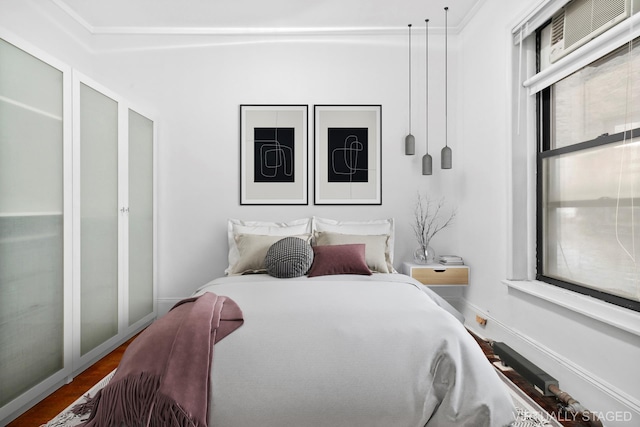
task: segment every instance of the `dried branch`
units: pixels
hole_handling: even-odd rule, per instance
[[[415,220],[413,225],[413,229],[418,242],[421,247],[426,249],[432,239],[438,232],[452,224],[456,216],[457,211],[454,207],[446,218],[440,215],[445,203],[444,197],[436,202],[432,201],[428,196],[422,196],[418,191],[417,200],[414,211]]]

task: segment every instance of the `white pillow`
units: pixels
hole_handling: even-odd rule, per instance
[[[240,259],[240,254],[235,239],[236,235],[243,234],[270,235],[283,237],[301,235],[310,235],[312,231],[311,218],[305,218],[286,222],[247,221],[236,219],[228,219],[228,257],[229,265],[225,271],[225,274],[230,274]]]
[[[283,236],[248,234],[237,234],[235,237],[236,243],[240,256],[238,262],[234,265],[232,270],[228,275],[237,275],[247,273],[266,273],[267,269],[265,263],[265,258],[270,247],[275,243],[283,239]],[[309,234],[292,236],[308,242],[310,238]]]
[[[318,232],[329,232],[345,234],[364,235],[380,235],[384,234],[388,235],[386,254],[391,265],[390,272],[395,272],[392,265],[394,258],[394,235],[395,231],[393,218],[372,220],[350,221],[339,221],[331,219],[320,218],[313,216],[313,229],[314,235]]]
[[[315,236],[316,244],[320,246],[327,245],[365,244],[365,257],[366,263],[370,270],[381,273],[389,273],[394,272],[393,268],[388,257],[386,249],[388,240],[390,236],[386,234],[377,235],[363,234],[358,235],[327,232],[316,232]]]

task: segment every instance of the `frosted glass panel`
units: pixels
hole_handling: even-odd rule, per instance
[[[0,137],[2,141],[0,148],[0,208],[2,212],[62,212],[62,107],[62,73],[58,70],[4,41],[0,39]]]
[[[118,333],[118,181],[117,177],[118,165],[118,105],[116,101],[85,85],[80,83],[80,105],[81,203],[81,355],[85,354]]]
[[[129,325],[133,324],[153,311],[153,122],[134,111],[129,110]]]
[[[61,72],[10,44],[0,39],[0,407],[63,368],[63,249],[63,163],[63,126],[62,117],[63,95],[63,77]]]

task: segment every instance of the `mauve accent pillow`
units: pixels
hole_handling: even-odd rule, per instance
[[[365,260],[370,270],[374,272],[385,273],[395,272],[389,258],[388,258],[385,250],[390,235],[356,235],[327,232],[318,232],[316,235],[316,245],[332,245],[355,244],[365,244]]]
[[[308,273],[308,277],[328,275],[349,274],[370,275],[372,274],[366,263],[365,254],[365,244],[348,244],[344,245],[322,245],[313,247],[314,255],[313,263]]]

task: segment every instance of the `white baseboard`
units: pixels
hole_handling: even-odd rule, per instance
[[[534,339],[507,325],[462,297],[456,306],[463,314],[467,320],[464,325],[478,336],[484,339],[491,339],[495,341],[504,341],[513,348],[513,342],[517,342],[517,347],[527,349],[527,355],[536,354],[564,368],[564,373],[570,375],[579,381],[594,389],[600,394],[607,396],[625,410],[634,412],[634,420],[640,419],[640,399],[629,394],[608,382],[597,375],[556,352]],[[488,320],[486,327],[480,327],[474,320],[477,313]],[[592,410],[597,412],[597,408],[588,408]],[[573,390],[564,390],[571,394]],[[579,396],[572,396],[580,401]],[[559,386],[562,390],[562,382]],[[553,377],[555,375],[549,372]]]

